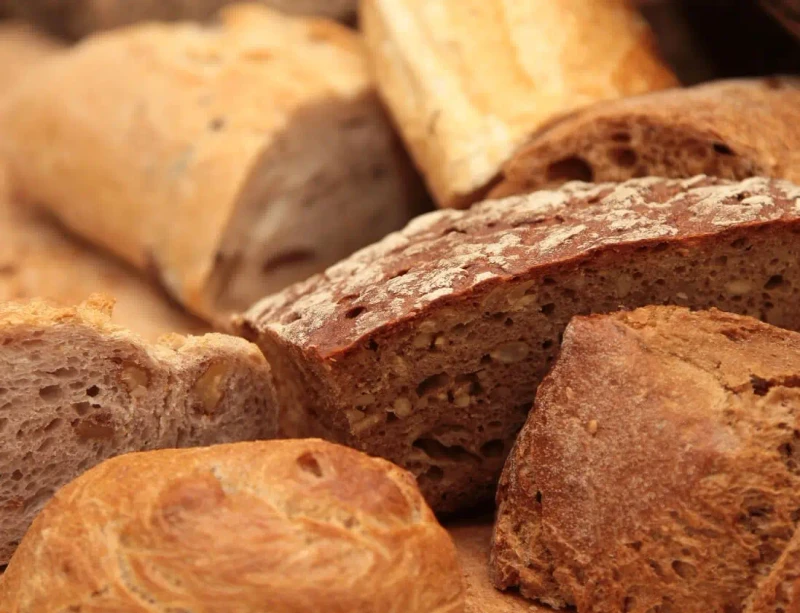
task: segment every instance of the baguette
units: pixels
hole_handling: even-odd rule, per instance
[[[301,280],[398,227],[408,219],[416,194],[405,159],[368,78],[358,36],[340,25],[319,20],[289,18],[257,6],[236,6],[222,12],[220,27],[203,27],[191,24],[139,26],[90,38],[33,74],[12,94],[3,124],[12,186],[22,198],[48,208],[72,230],[158,278],[173,297],[196,314],[213,321],[297,280]]]
[[[265,613],[462,613],[464,609],[461,578],[454,546],[422,498],[411,476],[389,463],[318,440],[239,443],[202,449],[170,450],[126,455],[103,463],[62,489],[37,518],[10,564],[0,586],[0,610],[58,613],[71,610],[136,613],[154,611]]]
[[[800,501],[800,468],[797,441],[800,434],[800,392],[796,386],[800,369],[800,335],[749,318],[718,311],[695,312],[673,307],[649,307],[629,313],[574,318],[566,330],[558,362],[538,390],[535,406],[506,465],[497,495],[498,511],[492,550],[493,581],[500,589],[519,585],[522,594],[558,608],[573,604],[579,613],[640,613],[665,609],[686,613],[723,613],[742,610],[761,579],[785,564],[780,560],[797,530]]]
[[[499,197],[555,186],[570,180],[603,181],[621,181],[640,176],[690,177],[701,173],[739,180],[754,176],[766,176],[800,182],[800,78],[770,78],[766,79],[721,81],[691,88],[666,91],[597,105],[560,120],[538,134],[509,161],[490,196]]]
[[[617,0],[532,0],[514,3],[503,0],[365,0],[360,7],[360,19],[379,89],[438,205],[445,207],[463,207],[481,199],[505,163],[532,134],[555,116],[598,101],[633,95],[676,85],[675,78],[655,55],[651,33],[645,20],[628,3]]]
[[[155,345],[147,345],[139,337],[109,323],[111,303],[100,296],[76,308],[55,307],[39,301],[0,304],[0,484],[0,565],[8,560],[33,518],[57,489],[87,469],[109,457],[136,450],[195,445],[272,437],[275,433],[275,403],[268,366],[257,348],[240,339],[216,334],[199,337],[172,336]]]
[[[670,302],[697,308],[714,306],[762,318],[784,327],[800,330],[800,313],[795,307],[800,289],[800,187],[781,181],[752,179],[739,183],[700,177],[683,181],[647,178],[616,185],[567,184],[562,190],[486,202],[466,211],[444,210],[417,218],[405,228],[315,277],[259,302],[235,323],[240,333],[259,343],[274,371],[281,409],[280,428],[286,436],[319,436],[383,456],[415,473],[431,505],[440,512],[455,511],[492,496],[506,455],[530,408],[537,386],[557,353],[561,333],[573,315]]]
[[[160,20],[208,20],[222,7],[232,3],[237,0],[1,0],[8,3],[8,10],[34,23],[38,26],[62,36],[75,39],[96,32],[128,25],[141,21]],[[317,16],[352,21],[356,7],[356,0],[257,0],[263,5],[288,13]]]

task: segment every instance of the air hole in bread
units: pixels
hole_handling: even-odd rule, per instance
[[[301,470],[318,478],[323,477],[323,472],[318,460],[311,452],[305,452],[297,458],[296,463]]]
[[[734,155],[734,153],[729,146],[723,143],[713,143],[713,149],[717,154],[724,155]]]
[[[553,314],[555,310],[555,304],[553,303],[547,303],[549,304],[542,305],[541,309],[540,309],[543,314],[548,316]]]
[[[428,480],[432,482],[440,482],[444,477],[444,473],[443,469],[438,466],[431,466],[420,476],[419,480],[422,482]]]
[[[575,181],[592,182],[594,177],[594,171],[590,164],[583,158],[576,156],[572,156],[552,163],[548,166],[547,175],[548,181],[553,182]]]
[[[439,441],[431,438],[419,438],[413,442],[413,447],[422,451],[430,458],[441,461],[464,462],[473,462],[478,461],[478,458],[463,447],[459,445],[448,446],[443,444]]]
[[[450,377],[445,373],[441,373],[431,376],[422,381],[417,387],[416,391],[417,395],[421,397],[427,394],[435,392],[447,387],[450,382]]]
[[[90,402],[79,402],[77,403],[73,403],[72,406],[73,410],[80,416],[84,416],[90,411],[91,407]]]
[[[55,418],[46,425],[43,430],[45,432],[51,432],[63,424],[63,420],[59,418]]]
[[[350,319],[354,319],[358,317],[362,314],[368,310],[362,306],[358,306],[348,310],[345,314],[345,318]]]
[[[95,385],[94,385],[90,387],[86,390],[86,392],[87,396],[92,397],[96,397],[99,393],[99,387]]]
[[[23,473],[18,469],[12,473],[11,478],[14,481],[20,481],[23,477]]]
[[[72,378],[77,376],[78,372],[76,368],[63,367],[49,373],[49,374],[57,378],[63,379]]]
[[[305,263],[314,259],[315,255],[313,251],[306,249],[295,249],[277,255],[265,261],[262,267],[262,272],[267,273],[272,273],[275,269],[291,265],[296,265]]]
[[[504,442],[499,439],[494,439],[483,444],[480,449],[481,455],[487,458],[495,458],[503,456],[505,449]]]
[[[613,142],[620,143],[627,143],[631,142],[632,138],[630,134],[626,132],[616,132],[612,134],[610,138]]]
[[[616,148],[611,151],[612,160],[619,166],[625,168],[629,168],[635,166],[638,161],[638,156],[635,151],[629,148]]]
[[[785,283],[782,275],[772,275],[769,279],[764,286],[764,289],[771,290],[777,288],[781,286]]]
[[[673,560],[671,566],[676,575],[677,575],[683,579],[694,579],[697,575],[697,571],[694,565],[680,560]]]
[[[57,400],[62,396],[63,392],[60,386],[56,385],[49,386],[45,386],[39,390],[39,394],[42,399],[48,402],[51,402]]]

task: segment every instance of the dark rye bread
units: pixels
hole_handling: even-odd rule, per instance
[[[238,323],[239,332],[259,343],[275,372],[283,436],[319,436],[388,458],[412,471],[436,511],[452,511],[492,496],[506,456],[529,411],[536,388],[556,354],[564,327],[573,315],[663,302],[698,307],[716,306],[756,316],[789,328],[800,328],[800,311],[796,308],[800,287],[800,188],[786,182],[757,179],[736,183],[702,177],[681,181],[647,178],[616,185],[567,184],[564,189],[480,204],[467,211],[444,210],[416,218],[407,227],[316,276],[256,304]]]
[[[772,571],[786,578],[781,558],[797,530],[800,513],[800,335],[742,316],[716,311],[694,312],[678,307],[648,307],[634,311],[574,318],[567,328],[559,359],[538,390],[536,404],[509,457],[497,495],[499,505],[492,550],[493,582],[500,588],[519,586],[524,595],[557,607],[575,605],[578,613],[730,613],[743,611],[748,600]],[[760,613],[798,610],[776,607],[755,609]]]
[[[555,121],[529,140],[505,166],[490,197],[500,197],[558,185],[571,180],[594,181],[623,181],[634,177],[651,176],[682,178],[703,174],[738,180],[754,176],[766,176],[800,182],[800,78],[769,78],[765,79],[721,81],[689,88],[676,89],[594,105]]]

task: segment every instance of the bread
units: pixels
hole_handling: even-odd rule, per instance
[[[649,307],[629,313],[575,318],[568,326],[557,363],[537,391],[536,403],[508,461],[497,493],[498,511],[492,550],[493,581],[500,588],[519,586],[523,595],[554,606],[575,605],[578,613],[642,613],[667,609],[684,613],[724,613],[741,610],[759,582],[779,560],[797,530],[800,487],[797,440],[800,435],[800,395],[796,384],[800,363],[800,335],[749,318],[717,311],[695,312],[675,307]]]
[[[157,276],[176,300],[207,320],[247,306],[262,296],[308,276],[404,224],[417,194],[405,159],[368,78],[358,37],[344,27],[326,21],[289,18],[257,6],[236,6],[223,12],[221,26],[146,25],[92,37],[35,73],[11,97],[3,125],[13,188],[27,200],[45,206],[78,234]]]
[[[489,577],[488,567],[493,521],[492,517],[483,518],[479,517],[459,520],[446,526],[449,534],[455,544],[463,574],[465,587],[466,613],[546,613],[549,609],[526,600],[517,594],[502,592],[494,588]]]
[[[675,85],[675,78],[655,55],[651,33],[644,19],[627,3],[616,0],[531,0],[516,3],[497,0],[365,0],[360,6],[360,20],[381,95],[389,107],[407,145],[440,207],[464,207],[482,198],[505,163],[533,132],[557,115],[601,100],[639,94]]]
[[[41,27],[71,38],[78,38],[94,32],[115,28],[147,20],[205,20],[211,18],[217,10],[235,0],[15,0],[0,0],[7,1],[12,12],[31,21]],[[258,0],[261,4],[287,13],[322,16],[350,21],[355,16],[356,0]]]
[[[754,80],[730,80],[599,104],[556,122],[530,140],[504,168],[501,178],[491,192],[493,198],[559,185],[570,180],[620,181],[648,175],[682,178],[703,173],[738,180],[753,176],[767,176],[800,182],[800,79],[770,78]]]
[[[453,544],[423,500],[411,476],[387,462],[315,439],[236,444],[200,449],[158,451],[124,456],[103,463],[62,489],[34,522],[0,583],[0,607],[3,611],[53,613],[75,609],[128,612],[171,611],[258,613],[460,613],[464,611],[461,577]]]
[[[760,579],[757,587],[751,595],[744,613],[793,613],[800,609],[800,530],[795,529],[794,536],[770,570],[768,575]]]
[[[276,409],[269,368],[257,348],[238,338],[215,334],[199,337],[172,336],[155,345],[148,345],[137,336],[109,322],[111,303],[99,297],[78,307],[54,307],[40,301],[0,304],[0,496],[0,564],[5,563],[35,515],[59,487],[104,459],[130,451],[266,438],[276,435]]]
[[[18,21],[0,21],[0,106],[9,89],[34,66],[56,54],[62,47],[59,42],[37,31],[28,25]]]
[[[319,436],[383,456],[415,473],[430,504],[438,511],[454,511],[491,496],[507,453],[530,408],[537,386],[558,351],[560,335],[573,315],[663,302],[698,307],[716,306],[759,317],[788,328],[800,328],[800,312],[795,308],[800,282],[797,256],[800,252],[800,188],[786,182],[752,179],[738,183],[700,177],[683,181],[646,178],[615,185],[568,184],[563,190],[482,203],[467,211],[442,211],[417,218],[402,233],[395,233],[319,275],[257,303],[237,324],[240,333],[259,343],[275,373],[281,415],[279,425],[285,436]]]
[[[800,39],[800,1],[796,0],[761,0],[761,4],[772,14],[773,14],[784,27],[796,37]]]

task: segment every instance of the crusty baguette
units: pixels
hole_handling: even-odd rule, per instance
[[[315,272],[405,223],[416,192],[405,158],[369,80],[359,38],[341,25],[321,20],[289,18],[258,6],[235,6],[223,11],[218,28],[190,24],[144,25],[91,37],[32,75],[12,94],[3,126],[12,186],[26,199],[49,208],[73,230],[138,267],[155,273],[173,296],[195,313],[212,320],[228,310],[246,308],[256,299]]]
[[[105,30],[149,20],[205,20],[210,18],[222,7],[239,0],[6,0],[9,11],[57,34],[72,38],[78,38],[94,32]],[[283,12],[304,15],[314,15],[349,21],[353,19],[356,8],[356,0],[252,0]]]
[[[0,304],[0,542],[0,563],[7,561],[31,520],[58,488],[103,459],[130,451],[264,438],[274,436],[276,409],[269,368],[257,348],[241,339],[217,334],[195,337],[168,336],[157,345],[147,345],[139,337],[109,322],[111,303],[98,297],[76,308],[55,307],[39,301]]]
[[[770,78],[766,79],[723,81],[599,104],[562,119],[532,138],[505,167],[490,196],[499,197],[558,185],[570,180],[620,181],[639,176],[691,177],[702,173],[731,179],[764,176],[800,181],[800,78]]]
[[[574,605],[579,613],[643,613],[665,609],[685,613],[724,613],[741,610],[759,582],[780,560],[798,526],[797,510],[800,506],[800,388],[800,335],[745,317],[717,311],[695,312],[676,307],[647,307],[636,311],[576,318],[568,325],[558,361],[537,392],[535,405],[504,470],[497,497],[499,507],[492,553],[493,582],[500,588],[519,586],[524,595],[555,606]]]
[[[454,545],[426,505],[411,475],[387,462],[316,439],[235,444],[201,449],[169,450],[127,455],[105,462],[62,489],[37,518],[11,562],[0,586],[0,611],[54,613],[76,610],[106,612],[192,611],[198,613],[463,613],[464,607],[461,577]]]
[[[286,436],[320,436],[383,456],[414,472],[434,509],[450,512],[492,495],[507,453],[530,408],[538,384],[558,350],[560,334],[573,315],[663,302],[698,307],[716,306],[758,317],[788,328],[800,329],[800,312],[794,307],[800,290],[800,269],[796,264],[800,248],[800,187],[781,181],[752,179],[739,183],[701,177],[683,181],[647,178],[616,185],[568,184],[562,190],[481,203],[467,211],[443,210],[415,219],[403,232],[393,234],[319,275],[257,303],[238,324],[241,333],[259,343],[274,370],[281,408],[280,426]]]
[[[674,77],[655,55],[648,23],[629,5],[618,0],[530,0],[521,3],[507,0],[365,0],[360,6],[360,18],[379,89],[439,206],[462,207],[480,199],[503,165],[534,131],[557,115],[600,100],[638,94],[674,85]]]

